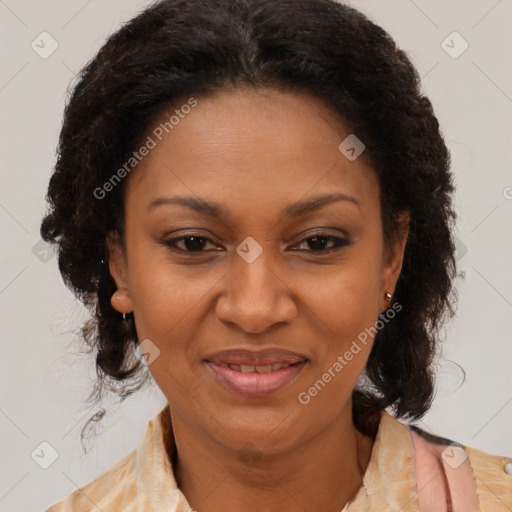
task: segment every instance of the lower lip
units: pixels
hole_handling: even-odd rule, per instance
[[[207,361],[206,364],[217,380],[230,389],[244,396],[255,397],[266,396],[277,392],[295,380],[306,364],[306,361],[301,362],[273,372],[261,373],[254,372],[248,373],[241,372]]]

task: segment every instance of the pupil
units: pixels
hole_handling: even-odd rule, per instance
[[[310,240],[310,246],[313,250],[317,249],[321,249],[324,248],[324,244],[320,243],[320,244],[317,243],[319,240],[325,242],[327,239],[327,237],[323,236],[319,237],[312,237]]]
[[[201,249],[204,243],[204,239],[200,237],[189,237],[185,239],[185,244],[188,250]]]

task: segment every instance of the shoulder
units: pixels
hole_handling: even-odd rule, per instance
[[[45,512],[96,512],[100,510],[104,512],[135,512],[141,510],[157,510],[162,502],[168,505],[167,510],[185,510],[187,506],[186,500],[177,487],[173,472],[172,465],[167,454],[166,445],[169,440],[165,438],[171,433],[169,407],[168,405],[152,419],[148,423],[139,446],[107,471],[88,484],[76,490],[65,499],[49,508]]]
[[[477,491],[482,510],[504,510],[508,511],[512,510],[512,458],[494,455],[467,446],[464,447],[469,459],[477,486]]]
[[[447,497],[454,505],[459,504],[460,508],[455,505],[454,509],[490,511],[496,512],[512,510],[512,459],[504,456],[493,455],[447,439],[430,434],[414,426],[408,426],[414,447],[416,470],[418,480],[425,479],[425,485],[430,486],[427,482],[436,483],[436,478],[432,475],[438,475],[439,488],[445,487],[447,491]],[[429,501],[430,496],[425,499]]]
[[[122,510],[126,512],[135,511],[137,506],[136,471],[136,450],[134,450],[111,468],[88,484],[76,490],[62,501],[50,507],[46,512],[84,512],[102,510],[102,512],[112,512]]]

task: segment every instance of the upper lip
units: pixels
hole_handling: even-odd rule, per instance
[[[205,361],[217,364],[258,365],[269,365],[281,363],[284,364],[293,364],[307,360],[306,356],[299,353],[277,348],[268,348],[256,351],[240,348],[236,348],[216,352],[209,355],[204,358]]]

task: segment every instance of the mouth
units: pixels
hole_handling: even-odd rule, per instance
[[[291,364],[287,363],[279,363],[264,365],[229,364],[224,363],[219,365],[219,366],[231,369],[238,372],[247,373],[270,373],[292,366]]]
[[[263,351],[255,352],[242,349],[237,349],[217,353],[207,357],[204,362],[216,380],[224,387],[238,394],[248,397],[257,397],[268,396],[281,390],[296,380],[308,362],[307,357],[298,353],[276,349],[267,349]]]

